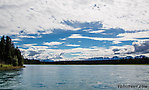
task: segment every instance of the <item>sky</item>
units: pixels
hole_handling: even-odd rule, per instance
[[[121,57],[130,56],[135,56],[142,55],[149,56],[149,0],[0,0],[0,36],[7,35],[11,37],[14,43],[21,51],[25,58],[43,60],[53,60],[57,61],[61,60],[79,60],[96,57],[110,57],[117,56]]]

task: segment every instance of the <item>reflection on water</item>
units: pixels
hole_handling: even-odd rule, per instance
[[[20,82],[21,84],[21,76],[19,76],[23,73],[21,71],[23,70],[16,71],[18,70],[12,70],[10,71],[0,71],[0,89],[10,89],[12,87],[16,87],[14,86],[19,85]]]
[[[108,65],[110,66],[102,65],[85,65],[81,66],[73,65],[26,65],[26,68],[23,69],[19,71],[10,71],[0,72],[0,88],[6,89],[23,90],[140,90],[140,88],[118,88],[118,85],[134,85],[132,86],[141,85],[149,85],[149,70],[149,66],[137,65]],[[144,90],[148,90],[149,86],[147,88],[143,88]]]

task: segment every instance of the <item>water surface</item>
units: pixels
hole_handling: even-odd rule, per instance
[[[81,65],[33,65],[24,65],[27,67],[18,71],[0,71],[0,89],[4,89],[23,90],[130,90],[143,90],[141,89],[147,90],[149,89],[149,66],[147,65]],[[127,87],[123,88],[118,88],[118,85],[141,85],[148,86],[147,88],[140,88],[136,87],[132,88]]]

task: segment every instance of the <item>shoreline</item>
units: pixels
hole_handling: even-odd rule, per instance
[[[0,64],[0,71],[15,70],[19,70],[17,69],[25,68],[25,66],[15,66],[3,64]]]
[[[149,65],[149,58],[140,58],[138,59],[126,59],[122,60],[124,59],[116,60],[83,60],[77,61],[79,60],[75,61],[60,61],[46,62],[42,62],[38,60],[30,60],[26,59],[24,63],[25,64],[32,64],[47,65]]]
[[[149,65],[149,64],[23,64],[26,65]]]

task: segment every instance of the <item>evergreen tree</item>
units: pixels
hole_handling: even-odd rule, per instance
[[[3,36],[1,37],[0,46],[0,61],[1,63],[5,62],[5,42],[6,44],[5,37]]]
[[[17,56],[14,56],[12,63],[13,66],[18,66],[18,60]]]
[[[21,52],[18,48],[18,46],[15,50],[15,55],[17,55],[18,61],[18,66],[23,66],[23,62],[24,60],[23,55],[22,57]]]
[[[22,55],[21,56],[21,51],[17,48],[15,48],[13,43],[12,42],[10,37],[8,36],[6,36],[6,41],[4,35],[2,38],[1,36],[0,47],[0,63],[10,64],[14,66],[23,66],[23,63],[24,59]]]
[[[12,58],[13,60],[12,54],[12,50],[13,46],[12,48],[12,42],[10,37],[8,36],[6,36],[6,45],[5,50],[6,54],[5,58],[6,56],[6,63],[8,64],[12,64]]]

